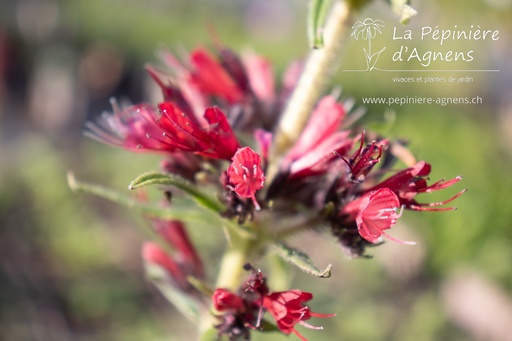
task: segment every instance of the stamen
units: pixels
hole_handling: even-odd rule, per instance
[[[416,246],[417,244],[416,242],[410,241],[404,241],[394,237],[390,235],[389,235],[383,231],[381,231],[381,234],[388,239],[392,241],[400,244]]]
[[[305,327],[309,329],[318,330],[322,330],[324,329],[323,326],[315,326],[311,325],[306,322],[301,320],[299,323],[300,324]]]
[[[251,198],[256,210],[259,211],[261,210],[261,208],[256,199],[254,195]]]
[[[419,203],[416,205],[410,205],[409,208],[414,210],[423,211],[443,211],[456,210],[456,208],[454,207],[438,208],[432,208],[436,206],[441,206],[446,204],[456,199],[468,190],[469,189],[464,189],[458,193],[454,196],[446,200],[441,202],[431,203]]]
[[[405,205],[401,205],[400,207],[400,211],[399,212],[396,216],[396,220],[397,219],[401,217],[405,207]],[[396,213],[396,208],[395,211]]]
[[[443,189],[449,187],[454,184],[463,179],[462,178],[461,176],[458,176],[453,179],[447,181],[443,179],[433,184],[432,184],[423,190],[423,192],[431,193],[432,192]]]

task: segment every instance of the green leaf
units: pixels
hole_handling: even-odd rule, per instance
[[[156,172],[149,172],[141,175],[132,181],[129,186],[129,189],[133,189],[150,185],[159,185],[172,186],[180,189],[192,197],[197,203],[217,213],[225,212],[225,208],[223,204],[213,197],[205,193],[195,186],[186,180],[175,175],[169,175]]]
[[[195,297],[191,296],[172,285],[172,283],[166,270],[162,267],[154,263],[144,262],[144,265],[147,277],[153,282],[164,296],[186,317],[193,322],[197,322],[200,316],[201,309],[200,308],[200,303]]]
[[[129,186],[129,189],[133,189],[150,185],[157,185],[172,186],[177,188],[188,194],[191,198],[201,206],[216,214],[214,219],[218,221],[222,221],[224,226],[237,233],[252,238],[254,237],[253,233],[243,226],[236,224],[231,220],[222,218],[221,214],[227,209],[220,201],[201,190],[196,186],[188,181],[178,176],[174,175],[163,174],[158,172],[149,172],[141,175],[132,181]],[[198,213],[204,215],[204,211],[194,210]]]
[[[307,273],[322,278],[327,278],[331,276],[332,265],[330,264],[323,270],[318,269],[313,262],[309,256],[303,252],[289,246],[281,242],[275,244],[275,248],[280,256],[287,261],[295,265],[299,268]]]
[[[239,234],[244,237],[251,239],[255,237],[254,233],[245,227],[237,224],[230,220],[222,217],[216,210],[212,211],[211,206],[216,204],[206,205],[191,205],[190,199],[174,200],[172,205],[163,207],[140,201],[122,192],[98,185],[79,181],[75,177],[73,173],[69,171],[68,176],[68,183],[72,191],[93,194],[129,208],[133,208],[151,216],[168,220],[180,220],[193,223],[198,222],[206,223],[211,225],[214,224],[220,227],[224,226],[235,233]],[[218,207],[220,209],[221,204],[217,201]],[[139,184],[137,187],[144,186]]]
[[[324,44],[322,30],[323,32],[323,25],[325,21],[326,14],[331,0],[310,0],[309,16],[308,25],[308,33],[309,43],[312,48],[317,49],[322,48]]]
[[[178,201],[173,202],[173,205],[165,207],[157,206],[150,203],[140,201],[126,193],[98,185],[79,181],[75,177],[73,173],[69,172],[67,177],[69,186],[73,191],[93,194],[129,208],[133,208],[151,216],[164,219],[173,219],[194,222],[198,221],[211,223],[215,219],[221,220],[217,214],[212,214],[210,210],[200,209],[193,209],[189,203],[184,205]]]

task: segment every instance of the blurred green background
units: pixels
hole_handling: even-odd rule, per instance
[[[155,62],[154,52],[159,45],[177,49],[212,45],[210,24],[224,43],[239,51],[251,49],[271,59],[277,73],[281,74],[290,60],[307,56],[305,0],[138,1],[134,0],[0,0],[0,340],[190,340],[196,331],[144,278],[139,249],[144,238],[137,227],[147,227],[143,218],[127,209],[87,195],[72,193],[66,183],[66,171],[73,170],[77,177],[123,190],[140,173],[158,168],[158,157],[137,155],[102,145],[81,136],[83,123],[109,108],[109,97],[126,98],[134,102],[157,99],[142,66],[147,62]],[[412,2],[419,13],[409,27],[468,25],[472,24],[501,31],[497,42],[453,42],[442,49],[475,49],[475,67],[501,70],[497,73],[472,74],[473,83],[450,86],[437,84],[393,84],[390,72],[352,73],[342,71],[364,66],[362,41],[348,38],[332,85],[342,87],[344,98],[353,98],[360,107],[362,97],[433,96],[481,96],[482,105],[368,105],[364,122],[385,132],[391,138],[404,138],[418,159],[433,163],[432,181],[462,175],[463,181],[443,193],[430,195],[425,201],[442,200],[467,187],[469,191],[454,203],[459,211],[438,213],[406,212],[393,235],[419,241],[419,247],[409,247],[389,243],[370,251],[376,256],[370,260],[348,260],[330,237],[305,234],[293,239],[295,245],[305,247],[319,265],[334,263],[332,279],[315,279],[292,269],[293,286],[316,294],[311,306],[313,311],[339,314],[336,318],[311,322],[324,325],[325,331],[299,330],[311,340],[512,340],[512,58],[512,0]],[[402,42],[390,40],[392,26],[399,21],[382,1],[357,14],[356,21],[369,17],[386,21],[386,27],[376,44],[394,52]],[[223,237],[214,232],[190,229],[204,259],[218,259],[224,247]],[[415,40],[413,45],[425,50],[441,48],[436,42]],[[278,334],[254,335],[256,340],[286,340]],[[388,56],[382,55],[378,67],[392,69]],[[394,125],[386,125],[383,118],[395,115]],[[216,266],[212,262],[209,273],[213,275]],[[469,68],[461,63],[453,68]]]

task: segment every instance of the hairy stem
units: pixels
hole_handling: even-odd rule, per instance
[[[335,61],[343,41],[350,12],[350,5],[343,1],[339,0],[334,3],[326,23],[324,33],[324,47],[311,51],[300,79],[287,105],[278,125],[275,137],[271,158],[274,162],[287,150],[295,143],[303,130],[312,111],[316,102],[322,93],[335,68]]]

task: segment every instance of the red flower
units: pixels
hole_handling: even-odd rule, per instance
[[[319,102],[300,137],[294,146],[288,153],[283,161],[283,169],[290,172],[290,178],[304,177],[324,173],[327,169],[330,162],[337,157],[332,153],[334,152],[342,154],[352,146],[352,140],[348,138],[349,132],[339,131],[338,130],[346,113],[342,105],[336,102],[335,98],[331,96],[326,96]]]
[[[238,142],[223,112],[216,107],[206,109],[204,116],[205,124],[201,124],[194,115],[187,115],[170,102],[162,102],[157,109],[149,105],[141,105],[129,107],[122,111],[115,108],[114,114],[105,117],[96,125],[88,124],[92,137],[107,143],[120,146],[133,151],[174,152],[178,151],[191,152],[204,156],[216,159],[230,159],[235,153],[239,146]]]
[[[151,242],[145,242],[142,247],[142,256],[144,260],[150,264],[155,264],[161,267],[167,271],[169,275],[169,279],[174,282],[177,287],[186,292],[190,290],[190,286],[188,282],[186,274],[176,260],[169,256],[157,243]]]
[[[243,91],[238,87],[236,83],[224,67],[215,60],[212,55],[205,50],[201,49],[195,49],[190,56],[190,61],[194,68],[194,69],[190,74],[191,81],[205,94],[220,96],[230,103],[234,103],[242,101],[244,97]]]
[[[256,307],[251,305],[247,306],[248,302],[240,296],[233,293],[229,290],[220,288],[215,290],[212,296],[212,302],[215,309],[220,313],[216,316],[219,320],[220,323],[214,326],[218,329],[218,338],[219,340],[224,333],[228,336],[229,340],[250,340],[250,329],[252,329],[255,317],[254,315]]]
[[[212,297],[212,301],[215,309],[220,312],[228,311],[239,312],[243,312],[245,309],[244,301],[237,295],[233,293],[227,289],[217,288]]]
[[[438,181],[431,185],[427,185],[427,178],[431,171],[431,166],[424,161],[420,161],[414,166],[401,171],[368,190],[372,191],[384,188],[389,188],[397,195],[401,205],[408,209],[422,211],[439,211],[456,210],[452,207],[438,208],[434,206],[441,206],[454,200],[467,190],[463,190],[454,196],[442,202],[430,203],[418,203],[414,198],[417,194],[424,193],[429,193],[447,188],[463,179],[459,176],[447,181],[443,180]]]
[[[364,142],[364,131],[361,136],[361,140],[359,149],[355,153],[349,160],[340,155],[343,160],[348,166],[350,170],[350,181],[363,182],[367,174],[371,171],[375,164],[379,162],[382,155],[382,148],[384,144],[387,144],[387,141],[380,141],[378,144],[374,141],[370,144],[363,148]],[[378,155],[374,154],[378,153]]]
[[[307,292],[303,292],[299,290],[289,290],[291,291],[275,292],[263,297],[263,306],[272,316],[276,320],[278,328],[285,334],[291,334],[292,332],[298,336],[302,341],[307,341],[299,332],[295,330],[295,325],[300,324],[311,329],[324,329],[321,327],[312,326],[304,322],[313,316],[315,317],[326,318],[335,316],[335,314],[320,314],[312,312],[308,306],[304,304],[313,298],[312,294]]]
[[[95,124],[91,122],[85,123],[88,129],[85,133],[90,137],[108,144],[121,147],[133,151],[139,151],[143,149],[156,150],[164,150],[169,149],[167,145],[164,145],[157,140],[147,138],[147,134],[155,136],[161,135],[162,129],[156,125],[152,119],[146,119],[153,115],[156,109],[152,106],[145,104],[130,106],[121,111],[114,101],[113,106],[114,111],[113,114],[103,114]]]
[[[272,103],[275,99],[275,86],[274,77],[271,65],[267,60],[253,53],[243,56],[243,59],[249,82],[252,89],[257,98],[266,103]]]
[[[232,159],[232,162],[227,171],[230,184],[234,186],[233,190],[241,197],[246,198],[251,198],[257,210],[261,210],[254,193],[264,187],[265,176],[260,166],[262,161],[261,157],[249,147],[245,147],[238,150]]]
[[[359,233],[361,237],[372,243],[378,243],[381,235],[395,242],[403,244],[415,245],[415,242],[402,241],[385,233],[384,230],[389,229],[395,224],[400,215],[395,212],[400,206],[398,197],[388,188],[383,188],[378,190],[368,192],[361,197],[349,203],[342,209],[342,213],[350,214],[355,217]]]
[[[181,221],[175,220],[171,220],[153,219],[152,222],[156,231],[167,243],[171,247],[176,250],[175,259],[186,269],[188,273],[200,278],[204,277],[204,270],[202,261],[199,256],[187,233],[186,226]]]

